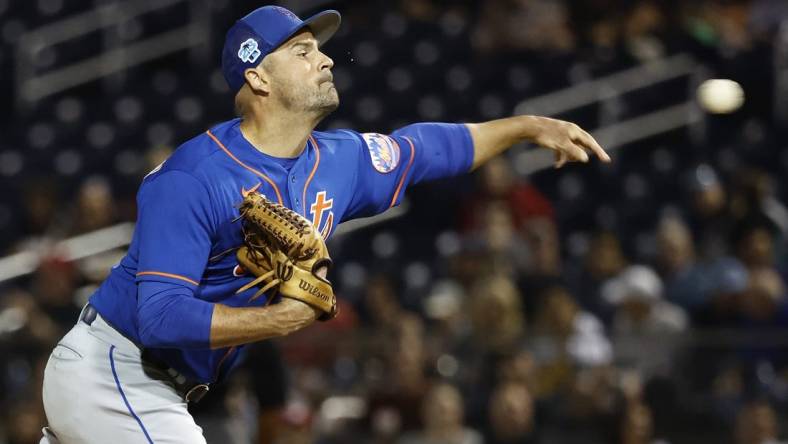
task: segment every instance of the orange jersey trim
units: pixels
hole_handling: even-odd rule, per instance
[[[206,132],[209,137],[232,159],[240,165],[246,169],[252,172],[258,176],[262,178],[271,185],[275,192],[276,193],[279,204],[283,205],[283,200],[280,192],[277,186],[268,176],[261,172],[247,165],[241,161],[236,157],[223,145],[221,141],[217,138],[208,130]]]
[[[415,154],[415,148],[413,142],[407,137],[403,137],[409,144],[411,153],[409,161],[407,165],[393,197],[389,207],[390,208],[394,206],[401,191],[410,169],[414,160]]]
[[[317,169],[320,162],[320,152],[319,147],[316,141],[310,133],[309,139],[312,143],[315,149],[316,153],[316,158],[315,163],[312,170],[305,183],[302,195],[302,199],[303,213],[306,217],[307,214],[306,209],[306,193],[309,185],[315,174]]]
[[[138,271],[137,276],[149,275],[153,275],[167,277],[182,280],[192,284],[199,287],[199,283],[189,278],[180,275],[162,272],[152,271],[144,271],[139,273]]]

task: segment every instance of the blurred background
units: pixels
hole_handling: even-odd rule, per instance
[[[788,312],[785,247],[788,156],[783,139],[788,129],[788,3],[784,0],[488,0],[280,1],[302,16],[330,6],[343,13],[343,28],[323,49],[335,60],[335,80],[343,104],[320,127],[386,132],[415,121],[479,121],[519,114],[540,114],[571,120],[592,131],[615,161],[550,170],[551,157],[530,147],[517,147],[471,175],[413,187],[404,205],[378,219],[340,228],[329,245],[336,264],[331,277],[341,301],[341,316],[284,339],[251,346],[242,369],[191,409],[210,443],[390,443],[395,444],[560,443],[775,443],[788,439]],[[232,115],[232,101],[219,68],[224,33],[235,20],[263,3],[237,0],[0,0],[0,288],[0,444],[37,443],[44,418],[40,400],[41,374],[52,345],[73,325],[82,305],[125,250],[135,219],[134,195],[142,177],[184,141]],[[736,81],[702,83],[712,77]]]

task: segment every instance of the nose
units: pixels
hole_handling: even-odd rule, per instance
[[[320,71],[322,71],[326,69],[330,70],[334,65],[334,61],[324,53],[320,52],[321,55],[323,59],[321,62],[320,67]]]

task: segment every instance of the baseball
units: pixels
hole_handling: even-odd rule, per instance
[[[703,82],[699,87],[697,93],[698,100],[700,104],[707,112],[715,114],[727,114],[736,111],[744,102],[744,92],[740,84],[730,79],[710,79]]]

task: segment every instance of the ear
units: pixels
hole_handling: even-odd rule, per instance
[[[249,85],[253,92],[267,94],[270,92],[270,79],[268,75],[262,67],[258,65],[257,67],[249,68],[244,71],[244,77],[247,84]]]

